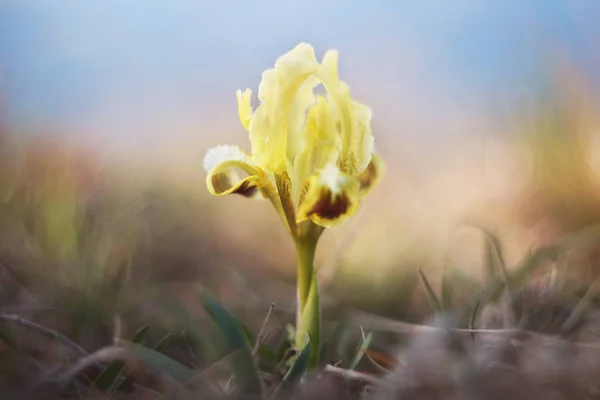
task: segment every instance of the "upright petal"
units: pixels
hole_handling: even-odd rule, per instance
[[[319,70],[318,75],[328,91],[329,92],[336,93],[341,90],[340,85],[341,83],[338,74],[338,63],[339,53],[335,50],[330,50],[325,53],[322,59],[321,65]]]
[[[370,108],[353,100],[350,95],[349,87],[339,79],[337,70],[338,62],[338,53],[334,51],[328,51],[323,58],[321,66],[317,74],[322,81],[332,101],[336,107],[341,138],[342,147],[338,165],[343,172],[350,175],[358,175],[366,169],[370,162],[373,149],[373,138],[370,126],[372,113]]]
[[[208,172],[206,180],[207,187],[210,193],[216,196],[221,196],[231,194],[238,194],[249,197],[261,196],[260,189],[264,184],[260,171],[251,162],[248,156],[236,146],[218,146],[209,150],[206,154],[204,161],[204,167]],[[245,173],[245,178],[240,174]]]
[[[307,111],[315,102],[314,88],[321,82],[315,77],[310,75],[303,83],[298,90],[290,108],[288,119],[287,148],[287,157],[289,162],[294,163],[298,155],[302,150],[304,146],[304,138],[305,127],[307,120]]]
[[[249,131],[253,157],[254,161],[264,169],[276,173],[280,173],[286,169],[288,160],[288,140],[291,112],[293,107],[300,108],[311,100],[307,98],[309,85],[302,92],[302,99],[294,103],[299,90],[308,78],[312,75],[319,65],[314,54],[313,48],[309,44],[302,43],[278,59],[274,68],[264,72],[258,93],[261,103],[255,112],[249,125]],[[291,148],[295,148],[295,139]],[[294,123],[298,119],[294,116]]]
[[[316,224],[325,227],[330,227],[338,224],[355,214],[358,209],[360,201],[360,184],[356,178],[344,174],[334,165],[329,165],[320,172],[314,175],[308,180],[303,195],[301,196],[299,210],[297,216],[297,221],[301,222],[309,218]]]
[[[252,115],[251,97],[252,93],[251,89],[246,89],[243,93],[240,89],[236,91],[236,95],[238,104],[238,111],[240,120],[245,129],[248,130]]]
[[[303,139],[303,149],[297,156],[294,163],[292,178],[294,200],[297,205],[299,198],[300,190],[303,184],[308,180],[310,176],[321,170],[330,164],[335,164],[338,157],[340,146],[340,138],[336,131],[335,124],[335,119],[331,109],[331,105],[327,99],[322,96],[317,96],[317,102],[308,111],[304,128]]]
[[[343,132],[349,136],[348,145],[343,151],[343,155],[341,158],[341,163],[342,169],[353,175],[363,172],[367,168],[371,161],[373,152],[374,140],[370,126],[372,115],[371,109],[367,106],[355,101],[351,100],[349,102],[352,109],[353,119],[352,129],[349,133]],[[347,91],[347,98],[350,99],[349,91]]]

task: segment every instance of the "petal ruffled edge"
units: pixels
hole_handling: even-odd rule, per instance
[[[378,185],[382,178],[385,172],[385,164],[380,156],[373,152],[371,160],[365,170],[361,173],[357,175],[358,180],[360,184],[360,190],[361,196],[364,196],[370,192],[374,187]]]
[[[319,66],[312,47],[305,43],[300,43],[294,48],[278,58],[274,67],[263,72],[258,89],[258,98],[260,103],[252,116],[249,126],[249,135],[252,148],[253,161],[264,170],[276,174],[281,174],[286,168],[289,160],[293,161],[293,157],[299,146],[294,137],[289,137],[294,129],[300,129],[301,125],[297,121],[304,113],[312,98],[312,90],[317,81],[310,79]],[[297,101],[299,91],[302,99]],[[299,113],[296,109],[302,109]]]
[[[251,162],[249,157],[242,150],[235,146],[218,146],[209,150],[206,154],[204,161],[204,167],[208,172],[206,180],[208,191],[213,195],[218,196],[222,196],[230,194],[239,194],[245,197],[262,197],[260,189],[262,180],[260,172]],[[245,177],[240,176],[240,170],[249,175]]]
[[[338,168],[333,165],[329,165],[318,173],[310,177],[301,196],[299,209],[297,215],[297,222],[301,222],[309,218],[316,224],[327,228],[337,225],[350,217],[356,213],[358,209],[360,201],[360,182],[354,177],[343,174]]]

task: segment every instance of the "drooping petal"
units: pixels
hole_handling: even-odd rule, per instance
[[[323,83],[331,100],[335,104],[339,123],[342,147],[338,165],[343,172],[350,175],[358,175],[366,169],[370,162],[373,149],[373,138],[370,126],[372,115],[371,109],[351,98],[349,87],[339,79],[337,70],[338,66],[338,52],[329,50],[324,56],[319,70],[317,74]]]
[[[373,153],[371,160],[366,169],[361,173],[357,177],[360,183],[360,190],[361,196],[364,196],[370,192],[380,181],[385,171],[385,165],[382,159],[375,153]]]
[[[252,93],[251,89],[246,89],[243,93],[240,89],[236,91],[236,95],[238,104],[238,112],[240,120],[245,129],[248,130],[252,115],[251,97]]]
[[[335,165],[330,165],[310,178],[306,184],[305,191],[301,197],[296,221],[301,222],[309,218],[316,224],[325,227],[330,227],[339,224],[353,215],[357,212],[360,201],[360,182],[354,177],[343,174]]]
[[[207,187],[210,193],[216,196],[221,196],[235,193],[247,197],[261,196],[260,187],[264,185],[259,169],[252,164],[249,158],[242,150],[235,146],[218,146],[209,150],[206,154],[204,161],[204,167],[208,172],[206,180]],[[242,176],[243,172],[247,176]]]
[[[301,92],[301,100],[294,103],[299,90],[305,82],[314,72],[319,67],[312,46],[302,43],[289,52],[279,58],[275,64],[275,68],[265,71],[262,76],[262,80],[259,86],[258,96],[261,103],[253,115],[249,125],[249,132],[252,149],[253,159],[257,165],[266,170],[275,173],[280,173],[287,168],[288,160],[288,141],[290,122],[290,115],[294,115],[294,126],[298,113],[291,114],[292,108],[299,109],[307,103],[308,89],[314,87],[309,85]],[[291,150],[297,147],[294,139]]]

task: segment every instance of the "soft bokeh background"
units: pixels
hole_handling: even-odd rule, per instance
[[[511,262],[519,259],[528,248],[600,219],[597,175],[600,171],[597,106],[600,71],[600,3],[594,0],[418,1],[222,1],[92,0],[82,1],[4,0],[0,2],[0,86],[3,145],[3,249],[19,271],[35,271],[31,275],[93,293],[89,282],[119,273],[125,264],[134,284],[170,283],[184,299],[193,284],[202,283],[232,302],[265,301],[281,297],[293,302],[294,262],[291,242],[268,204],[236,197],[214,199],[204,189],[203,153],[212,145],[234,143],[248,149],[248,141],[238,120],[235,92],[239,87],[257,89],[261,72],[301,40],[314,45],[319,57],[330,47],[340,51],[340,73],[357,99],[373,107],[376,145],[388,165],[384,181],[365,201],[359,214],[347,223],[326,233],[317,255],[328,297],[393,313],[413,286],[417,266],[436,277],[442,266],[476,277],[480,274],[483,244],[481,233],[464,225],[473,222],[499,233]]]

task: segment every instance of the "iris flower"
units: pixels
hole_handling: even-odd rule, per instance
[[[361,200],[379,181],[383,171],[383,162],[373,153],[374,141],[370,124],[372,114],[370,108],[351,98],[349,87],[338,76],[338,52],[332,50],[327,52],[319,64],[312,46],[302,42],[277,60],[274,67],[263,72],[258,91],[259,106],[252,110],[252,90],[237,91],[238,112],[242,125],[248,131],[251,147],[250,154],[235,146],[218,146],[209,150],[203,164],[208,173],[206,182],[209,192],[217,197],[231,194],[268,199],[272,203],[295,242],[298,254],[298,310],[297,333],[307,332],[311,341],[311,350],[317,351],[320,321],[319,303],[316,276],[313,265],[315,248],[323,229],[337,225],[351,217],[357,212]],[[322,84],[325,94],[316,94],[315,89]],[[297,346],[302,341],[298,335]]]

